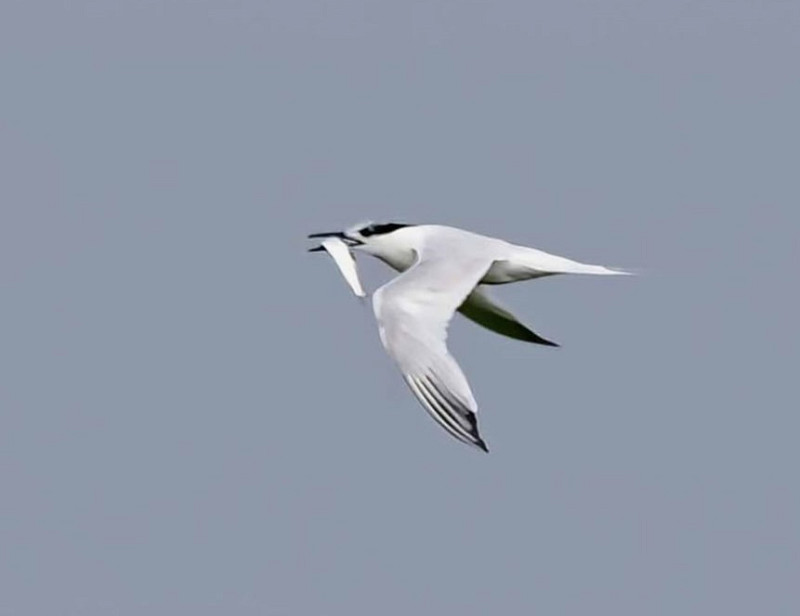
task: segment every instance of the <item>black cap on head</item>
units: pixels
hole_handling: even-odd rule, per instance
[[[386,223],[382,224],[371,224],[359,230],[359,232],[363,237],[367,237],[377,235],[387,234],[399,229],[411,226],[413,225],[397,223]]]

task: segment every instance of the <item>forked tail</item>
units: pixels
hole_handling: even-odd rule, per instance
[[[532,248],[524,248],[517,258],[527,266],[537,271],[547,274],[577,274],[600,275],[633,275],[634,272],[620,268],[608,267],[600,265],[583,263],[566,258],[554,255]]]
[[[620,268],[574,262],[576,267],[567,270],[563,273],[587,274],[592,275],[635,275],[635,272]]]

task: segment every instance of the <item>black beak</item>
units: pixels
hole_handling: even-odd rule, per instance
[[[349,246],[361,244],[361,242],[349,237],[344,232],[338,231],[336,232],[327,232],[310,234],[306,237],[310,239],[315,239],[335,237],[340,239]],[[325,250],[321,245],[307,250],[310,252],[315,252]]]
[[[320,238],[337,237],[341,239],[346,239],[346,235],[342,232],[325,232],[321,233],[316,233],[306,236],[310,239]]]
[[[307,235],[309,239],[317,239],[322,238],[337,237],[344,240],[345,235],[341,232],[324,232],[320,233],[316,233]],[[308,252],[313,252],[324,251],[324,247],[320,245],[313,248],[308,249]]]

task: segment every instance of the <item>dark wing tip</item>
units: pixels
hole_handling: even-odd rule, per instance
[[[521,326],[524,328],[524,333],[520,337],[522,340],[533,343],[541,345],[546,346],[557,348],[561,346],[560,344],[553,341],[547,339],[541,336],[525,326]]]
[[[469,430],[469,435],[470,439],[474,445],[486,453],[489,452],[487,445],[479,433],[477,416],[474,412],[464,409],[464,416],[468,419],[471,426]]]
[[[468,408],[448,391],[440,386],[427,375],[421,376],[404,375],[404,379],[430,416],[452,436],[462,442],[477,447],[488,454],[488,447],[479,434],[476,414]]]

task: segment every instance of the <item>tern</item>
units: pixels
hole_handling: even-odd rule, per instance
[[[364,252],[380,259],[400,274],[374,292],[372,302],[381,341],[386,351],[398,366],[407,385],[431,417],[452,436],[458,440],[487,452],[489,448],[479,434],[477,415],[478,406],[465,376],[446,346],[448,324],[456,311],[485,328],[511,338],[552,347],[559,345],[539,335],[494,301],[484,287],[562,274],[623,275],[631,272],[576,261],[498,239],[447,226],[392,223],[363,223],[342,231],[310,234],[309,238],[323,240],[323,244],[309,251],[329,250],[356,293],[361,295],[354,263],[350,255],[341,256],[342,249]]]

